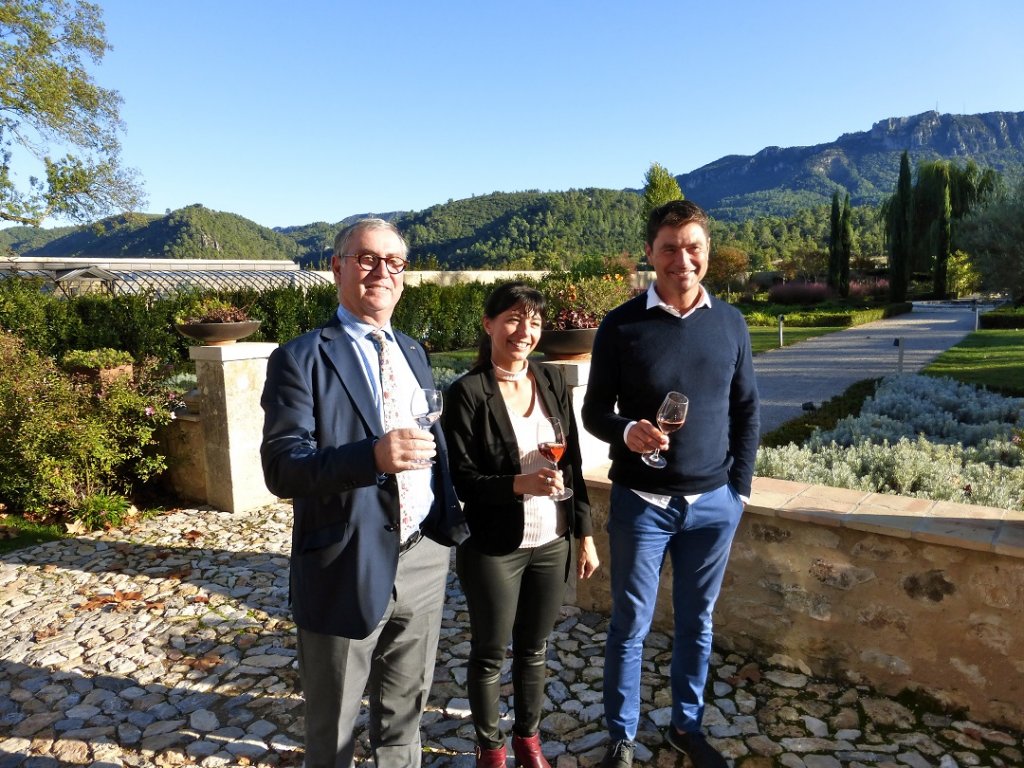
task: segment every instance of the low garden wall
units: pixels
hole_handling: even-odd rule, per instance
[[[755,478],[753,496],[739,527],[715,617],[715,646],[763,659],[778,652],[794,659],[808,674],[870,686],[890,696],[909,690],[976,720],[1024,730],[1024,513],[1003,510]],[[610,486],[603,468],[592,468],[587,474],[598,548],[604,563],[608,563],[606,527]],[[576,584],[576,601],[582,608],[607,613],[610,605],[609,570],[605,566],[590,580]],[[658,630],[671,630],[671,564],[665,564],[655,621]]]

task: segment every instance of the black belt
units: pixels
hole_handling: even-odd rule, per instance
[[[417,530],[404,542],[400,544],[399,551],[399,556],[407,552],[420,542],[423,537],[422,531]]]

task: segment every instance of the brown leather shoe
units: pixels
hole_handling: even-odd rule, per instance
[[[477,768],[506,768],[506,748],[504,744],[497,748],[482,748],[478,746],[476,750],[476,764]]]
[[[512,744],[513,751],[515,758],[515,764],[517,768],[552,768],[541,752],[539,732],[527,737],[522,737],[513,733]]]

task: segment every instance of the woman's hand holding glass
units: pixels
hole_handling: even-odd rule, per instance
[[[547,417],[538,423],[537,436],[538,450],[543,458],[552,463],[553,470],[558,473],[558,463],[567,448],[567,439],[560,420],[556,417]],[[573,493],[571,489],[562,486],[560,472],[557,478],[547,477],[553,481],[549,485],[548,497],[555,501],[563,501],[572,497]]]

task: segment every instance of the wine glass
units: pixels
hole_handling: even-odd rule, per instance
[[[547,417],[538,423],[537,434],[538,451],[545,459],[553,464],[555,469],[566,449],[567,443],[565,433],[560,420],[556,417]],[[552,494],[548,497],[555,501],[563,501],[573,497],[573,492],[571,488],[566,487],[560,492]]]
[[[681,428],[685,422],[689,402],[687,396],[673,391],[667,394],[658,410],[656,418],[659,429],[664,433],[669,434]],[[664,468],[668,462],[660,455],[660,448],[656,448],[654,451],[641,455],[642,460],[649,466],[657,469]]]
[[[422,388],[414,391],[411,402],[411,414],[418,426],[423,429],[429,429],[441,417],[443,406],[443,398],[441,390],[430,388]],[[426,465],[430,465],[434,463],[432,459],[418,459],[416,463]]]

